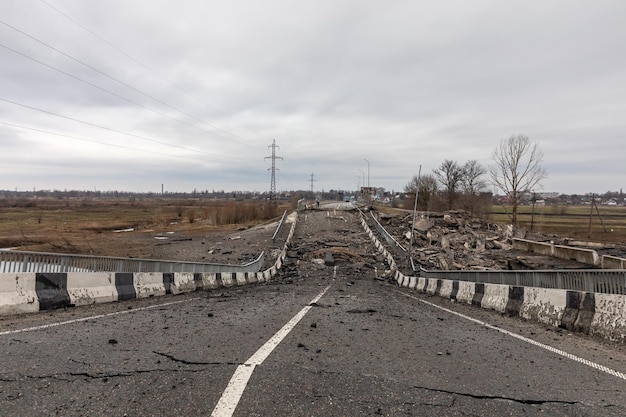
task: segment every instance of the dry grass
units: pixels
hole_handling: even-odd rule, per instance
[[[622,243],[626,242],[626,207],[620,206],[598,206],[599,213],[589,205],[583,206],[575,206],[564,205],[560,206],[535,206],[533,217],[533,206],[520,206],[518,216],[520,226],[532,231],[545,234],[555,234],[572,238],[590,240],[600,242],[614,242]],[[506,214],[511,212],[511,208],[504,206],[492,206],[491,221],[503,224],[510,223],[510,217]]]
[[[255,224],[274,218],[287,208],[261,201],[244,201],[152,198],[148,199],[82,199],[78,198],[44,199],[0,199],[0,247],[9,247],[27,250],[80,253],[96,253],[117,256],[128,256],[124,252],[131,251],[133,243],[125,233],[112,233],[116,230],[134,229],[140,232],[178,231],[201,232],[232,229]]]

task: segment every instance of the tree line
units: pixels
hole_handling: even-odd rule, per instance
[[[517,226],[517,214],[522,196],[527,192],[531,192],[548,175],[542,165],[543,153],[538,144],[525,135],[513,135],[506,139],[502,139],[491,155],[495,164],[486,169],[476,160],[470,160],[462,164],[452,160],[446,159],[430,173],[412,177],[405,187],[405,192],[413,196],[417,193],[417,210],[436,211],[458,209],[467,210],[478,216],[484,215],[489,209],[491,202],[491,193],[486,191],[489,183],[504,194],[511,202],[511,223]]]

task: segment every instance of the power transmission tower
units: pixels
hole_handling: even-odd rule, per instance
[[[264,158],[265,159],[271,159],[273,165],[267,170],[271,171],[270,199],[270,203],[272,200],[276,201],[276,184],[275,173],[278,169],[276,167],[276,159],[284,159],[281,157],[276,156],[276,148],[278,148],[275,143],[275,138],[272,144],[267,147],[272,149],[271,155]]]
[[[314,175],[315,174],[311,173],[310,183],[312,199],[314,196],[314,190],[313,185],[314,187],[314,183],[316,180],[314,179]]]

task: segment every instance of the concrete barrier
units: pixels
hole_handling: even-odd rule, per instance
[[[405,285],[407,288],[414,289],[417,285],[417,277],[406,276],[402,275],[404,280]]]
[[[35,288],[39,302],[39,306],[40,310],[47,310],[59,308],[69,307],[73,306],[67,288],[67,273],[35,273]]]
[[[449,298],[451,298],[452,292],[453,294],[454,282],[456,281],[446,280],[441,280],[440,284],[439,285],[438,295],[442,297]]]
[[[475,290],[475,283],[466,281],[459,281],[458,286],[458,291],[456,295],[456,301],[463,302],[467,304],[471,304],[474,296]]]
[[[548,256],[552,256],[561,259],[572,260],[589,265],[605,267],[605,261],[603,256],[601,259],[596,250],[560,245],[554,245],[550,243],[531,241],[530,240],[513,238],[513,247],[516,249]],[[610,257],[606,260],[607,265],[612,265],[605,268],[610,269],[624,269],[624,263],[618,264],[617,268],[615,263],[619,258]]]
[[[626,297],[618,295],[608,294],[595,294],[595,309],[592,321],[590,327],[590,334],[598,335],[613,341],[626,342]]]
[[[161,273],[143,272],[145,273],[134,273],[134,285],[136,293],[136,298],[147,298],[153,296],[161,296],[167,293],[165,288],[164,277],[165,274]]]
[[[626,269],[626,259],[612,256],[608,255],[603,255],[601,259],[601,264],[603,269]]]
[[[67,273],[67,291],[69,295],[71,304],[75,306],[79,306],[100,303],[118,301],[118,295],[115,283],[115,273],[99,272],[93,273],[77,272]]]
[[[597,266],[600,265],[600,259],[598,253],[594,250],[589,249],[577,248],[567,246],[557,245],[553,245],[553,256],[560,259],[573,260],[584,264]]]
[[[522,307],[524,299],[525,287],[521,286],[508,286],[508,290],[509,290],[507,303],[504,311],[506,315],[513,316],[520,316],[521,307]]]
[[[513,247],[518,250],[521,250],[529,252],[536,253],[548,256],[553,256],[553,245],[550,243],[538,242],[524,239],[514,238],[513,241]]]
[[[9,273],[5,274],[0,274],[0,315],[4,315],[35,312],[39,311],[39,302],[36,291],[36,280],[35,273]]]
[[[428,282],[425,292],[430,295],[436,295],[437,290],[438,280],[436,279],[429,279]]]
[[[558,289],[551,289],[531,287],[525,287],[524,300],[520,312],[520,317],[530,320],[550,325],[557,328],[561,323],[566,306],[566,291]]]
[[[491,284],[484,284],[484,291],[483,296],[481,300],[480,307],[487,309],[491,309],[503,313],[505,312],[508,300],[509,290],[509,285]]]
[[[196,291],[198,289],[202,288],[202,281],[200,278],[199,283],[196,277],[197,274],[186,272],[182,273],[173,273],[173,281],[170,285],[170,293],[175,295],[185,293]]]

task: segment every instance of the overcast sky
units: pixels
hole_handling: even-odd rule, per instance
[[[542,148],[547,176],[540,190],[570,193],[617,191],[626,186],[626,1],[611,1],[416,1],[357,1],[60,0],[2,0],[0,6],[0,190],[60,189],[158,191],[216,190],[270,190],[271,144],[276,140],[276,190],[306,190],[354,189],[369,184],[401,191],[420,166],[428,174],[447,158],[462,163],[476,158],[485,168],[493,164],[492,153],[502,138],[523,133]]]

